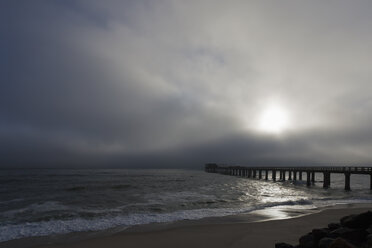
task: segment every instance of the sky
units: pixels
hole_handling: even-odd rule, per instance
[[[0,168],[34,167],[69,168],[202,168],[205,163],[212,162],[243,165],[284,165],[293,166],[316,165],[372,165],[372,14],[372,2],[340,0],[318,1],[273,0],[243,1],[179,1],[71,0],[1,1],[1,25],[0,54]]]

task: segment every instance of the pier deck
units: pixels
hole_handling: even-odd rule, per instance
[[[330,187],[331,183],[331,173],[337,173],[345,175],[345,190],[350,190],[350,176],[353,174],[362,174],[370,176],[370,189],[372,189],[372,167],[348,167],[344,166],[336,167],[271,167],[255,167],[237,166],[219,165],[214,163],[210,163],[205,165],[205,171],[212,173],[217,173],[229,175],[240,176],[250,178],[255,178],[269,180],[269,173],[271,173],[271,178],[273,181],[277,181],[277,173],[279,176],[279,180],[283,181],[288,180],[296,181],[301,180],[304,172],[306,174],[306,178],[307,186],[311,186],[315,181],[315,173],[323,173],[323,187],[326,188]]]

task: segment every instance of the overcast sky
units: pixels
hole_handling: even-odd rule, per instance
[[[76,0],[16,1],[6,0],[1,2],[1,35],[0,46],[1,83],[0,94],[0,167],[148,167],[201,168],[206,161],[246,165],[372,164],[372,1],[309,1],[264,0],[252,1],[124,1]]]

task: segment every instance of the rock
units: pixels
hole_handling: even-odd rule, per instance
[[[336,223],[330,223],[327,228],[314,229],[309,233],[300,237],[298,245],[292,245],[285,243],[276,243],[275,248],[358,248],[372,248],[372,211],[368,211],[357,215],[351,215],[343,217],[340,221],[340,224]]]
[[[341,238],[338,238],[336,239],[330,244],[328,248],[357,248],[345,240]]]
[[[303,236],[299,239],[300,247],[305,248],[311,248],[316,247],[316,243],[314,242],[314,238],[312,234],[313,233],[309,233]]]
[[[328,227],[330,231],[332,231],[341,227],[342,226],[338,223],[332,223],[328,224]]]
[[[318,244],[319,240],[327,236],[330,232],[328,228],[323,228],[321,229],[313,229],[312,232],[313,237],[315,245],[316,244]]]
[[[295,247],[291,245],[286,243],[276,243],[275,246],[275,248],[293,248]]]
[[[354,229],[352,229],[345,227],[342,227],[338,228],[330,232],[329,237],[333,238],[337,238],[341,236],[342,233],[353,230]]]
[[[366,241],[368,247],[372,247],[372,234],[369,234],[366,239],[367,239],[367,243]]]
[[[370,225],[369,228],[366,229],[366,231],[367,233],[372,234],[372,225]]]
[[[340,223],[341,221],[341,225],[346,227],[353,228],[361,228],[365,229],[372,225],[372,212],[370,211],[360,214],[356,215],[352,215],[341,218]]]
[[[326,237],[322,238],[318,243],[318,247],[321,248],[328,248],[330,245],[335,239],[330,238]]]
[[[365,230],[359,229],[353,229],[345,227],[342,227],[330,232],[329,237],[333,238],[337,238],[339,237],[352,241],[359,243],[363,242],[367,234]]]

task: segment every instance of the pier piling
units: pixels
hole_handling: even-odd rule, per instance
[[[347,190],[350,190],[350,173],[345,173],[345,188],[343,189]]]
[[[331,173],[335,173],[344,174],[345,178],[345,185],[344,190],[351,190],[350,182],[350,178],[352,174],[361,174],[370,176],[370,188],[372,191],[372,167],[255,167],[233,166],[219,165],[214,163],[210,163],[205,165],[205,171],[211,173],[221,173],[219,174],[238,176],[250,178],[257,178],[257,170],[258,172],[258,180],[263,178],[262,174],[264,170],[265,176],[265,180],[269,180],[269,174],[271,171],[271,177],[272,181],[277,181],[276,172],[280,172],[279,173],[280,180],[285,181],[286,179],[286,173],[288,170],[288,180],[296,181],[297,179],[302,180],[302,173],[305,172],[306,174],[306,183],[308,187],[315,183],[315,173],[323,173],[323,188],[329,188],[331,184]]]
[[[323,175],[323,188],[329,188],[330,186],[330,172],[324,172]]]
[[[315,172],[312,172],[311,175],[311,181],[314,185],[315,181]]]
[[[310,178],[310,172],[308,171],[306,172],[307,176],[307,186],[310,186],[311,185]]]

